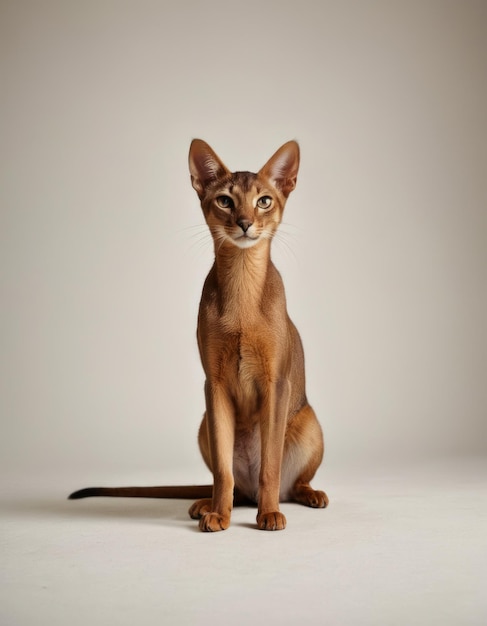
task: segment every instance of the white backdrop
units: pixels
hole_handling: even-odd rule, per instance
[[[285,140],[298,139],[303,155],[297,190],[290,196],[281,237],[273,255],[286,283],[290,313],[302,334],[307,360],[308,394],[326,432],[328,464],[366,463],[380,459],[485,452],[487,436],[486,348],[487,182],[487,4],[471,0],[402,2],[276,1],[20,1],[0,4],[1,104],[1,295],[0,460],[4,473],[88,470],[102,479],[104,471],[126,475],[149,471],[160,481],[178,470],[196,474],[202,469],[195,438],[203,407],[203,377],[197,354],[195,331],[199,293],[212,259],[212,248],[187,171],[187,152],[193,136],[207,140],[231,169],[258,169]]]

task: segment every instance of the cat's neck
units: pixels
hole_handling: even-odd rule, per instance
[[[250,320],[260,311],[269,269],[272,265],[270,257],[270,240],[263,240],[251,248],[242,249],[235,246],[222,246],[216,250],[214,267],[216,274],[219,301],[223,314],[234,319]]]

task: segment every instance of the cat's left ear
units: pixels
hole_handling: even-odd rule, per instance
[[[281,190],[286,198],[295,187],[299,166],[300,155],[299,146],[296,141],[289,141],[279,148],[259,172],[269,178],[273,183],[277,187]]]

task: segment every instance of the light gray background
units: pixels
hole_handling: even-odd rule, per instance
[[[368,1],[211,1],[4,0],[0,2],[0,285],[1,289],[0,470],[5,513],[0,618],[5,625],[125,624],[262,623],[353,624],[486,624],[485,567],[487,408],[487,2],[474,0]],[[286,284],[289,310],[303,338],[307,362],[308,394],[325,430],[328,454],[315,486],[327,489],[332,503],[325,513],[284,505],[289,524],[284,534],[257,533],[249,528],[256,513],[236,510],[232,529],[213,537],[200,536],[186,514],[187,502],[63,501],[67,491],[93,483],[160,483],[209,481],[197,449],[196,434],[203,410],[203,378],[194,337],[200,288],[212,261],[212,248],[187,171],[187,152],[193,136],[207,140],[231,169],[258,169],[281,144],[294,137],[301,143],[302,163],[296,191],[291,195],[273,255]]]
[[[3,2],[1,18],[1,278],[2,328],[0,416],[2,421],[1,460],[4,470],[66,471],[70,468],[153,469],[163,481],[167,467],[202,468],[195,440],[203,408],[202,375],[195,342],[196,315],[201,286],[212,260],[212,248],[187,171],[187,151],[193,136],[206,139],[231,169],[258,169],[286,139],[299,139],[303,157],[297,190],[291,195],[274,256],[287,288],[289,310],[302,335],[307,359],[308,393],[327,434],[328,463],[487,449],[486,322],[487,215],[486,168],[487,69],[486,2],[459,2],[55,2]]]

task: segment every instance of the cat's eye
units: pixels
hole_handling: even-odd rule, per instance
[[[272,198],[269,196],[263,196],[257,200],[257,207],[265,210],[270,208],[272,203]]]
[[[234,204],[232,198],[226,195],[221,195],[216,198],[216,201],[219,207],[225,210],[229,210],[233,208]]]

